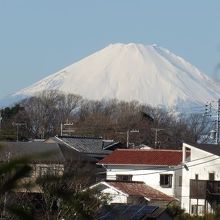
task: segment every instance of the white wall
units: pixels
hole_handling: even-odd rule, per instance
[[[220,157],[207,152],[187,144],[183,144],[183,150],[184,152],[186,148],[191,148],[191,161],[188,162],[183,160],[183,161],[187,166],[189,170],[183,169],[182,176],[183,174],[182,180],[183,178],[182,185],[182,194],[181,205],[186,211],[186,212],[190,213],[190,206],[194,204],[197,204],[197,200],[192,199],[191,202],[189,197],[190,191],[190,179],[195,179],[195,175],[198,174],[198,179],[201,180],[208,180],[209,178],[209,173],[215,173],[215,180],[220,180]],[[199,204],[205,204],[205,200],[198,200]]]
[[[175,171],[176,167],[175,168],[163,167],[143,167],[113,166],[108,166],[107,171],[107,180],[116,180],[116,175],[132,175],[132,181],[142,181],[146,183],[148,185],[168,195],[176,197],[176,195],[181,195],[181,187],[177,187],[178,183],[178,176],[177,176]],[[160,184],[160,174],[171,174],[173,175],[172,180],[172,186],[171,188],[161,187]],[[178,175],[181,175],[181,172],[178,172]]]
[[[110,188],[107,188],[101,191],[104,194],[110,195],[108,196],[110,197],[108,202],[109,204],[114,203],[125,203],[126,205],[127,201],[127,196],[121,194],[114,190]]]

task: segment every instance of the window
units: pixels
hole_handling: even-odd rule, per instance
[[[27,170],[24,170],[23,177],[26,178],[31,178],[34,174],[34,170],[32,166],[28,165],[27,168]],[[18,172],[24,169],[25,168],[24,165],[18,165],[17,167],[17,171],[15,172]]]
[[[215,179],[215,173],[209,173],[209,180],[214,181]]]
[[[132,175],[116,175],[116,180],[123,181],[132,181]]]
[[[40,165],[38,169],[39,169],[39,173],[38,174],[39,176],[52,175],[61,175],[63,172],[62,167],[61,167],[58,165]]]
[[[184,162],[188,162],[191,161],[191,149],[187,147],[185,147],[184,153],[185,155]]]
[[[179,186],[182,186],[182,176],[179,176]]]
[[[39,176],[43,176],[47,175],[47,167],[45,166],[40,166],[39,169]]]
[[[30,170],[29,171],[25,173],[23,177],[29,177],[29,178],[33,176],[33,172],[34,171]]]
[[[191,208],[191,214],[194,215],[203,215],[204,213],[204,205],[192,205]]]
[[[160,177],[160,186],[163,187],[168,187],[168,188],[172,187],[172,174],[161,174]]]

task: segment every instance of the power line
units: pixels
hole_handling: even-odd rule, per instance
[[[138,176],[149,175],[158,174],[170,171],[180,170],[184,168],[185,170],[185,166],[183,166],[187,164],[180,164],[182,165],[177,165],[182,167],[177,167],[172,169],[168,169],[161,171],[153,172],[149,173],[135,174],[131,174],[134,176]],[[207,163],[220,159],[220,157],[216,158],[215,158],[211,160],[198,163],[197,164],[187,165],[188,168],[203,164]],[[188,162],[192,162],[203,159],[214,156],[215,156],[217,155],[213,155],[209,156],[206,157],[202,158],[201,158],[191,161]],[[136,171],[135,170],[135,169],[131,170],[128,171]],[[112,177],[110,176],[116,176],[114,175],[108,175],[108,176]],[[129,170],[125,170],[127,171]]]

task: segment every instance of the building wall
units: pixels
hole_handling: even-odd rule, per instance
[[[186,152],[187,148],[190,149],[191,153],[191,157],[189,161],[187,161],[183,153],[183,164],[185,164],[187,169],[183,168],[182,171],[182,193],[181,206],[187,211],[185,212],[191,213],[192,205],[205,205],[205,200],[203,199],[191,199],[190,201],[190,179],[195,179],[196,173],[198,176],[198,180],[209,180],[209,173],[214,173],[215,175],[215,180],[219,180],[220,182],[220,157],[197,148],[187,144],[183,144],[183,152]],[[209,208],[208,212],[213,210],[210,210],[210,206],[208,206]]]
[[[106,188],[101,191],[102,194],[108,195],[108,202],[109,204],[116,203],[133,204],[146,204],[149,202],[141,196],[132,196],[124,195],[123,193],[119,193],[119,192],[111,188]]]
[[[162,167],[164,168],[158,167],[136,167],[130,166],[132,167],[124,166],[108,166],[107,169],[107,180],[116,180],[116,175],[132,175],[132,181],[142,181],[146,183],[148,185],[168,195],[176,197],[181,195],[181,187],[179,187],[178,178],[179,180],[179,175],[181,175],[181,168],[178,173],[174,171],[177,168]],[[172,187],[164,187],[160,186],[160,174],[171,174],[172,176]]]
[[[110,188],[105,188],[107,189],[102,190],[102,193],[106,195],[109,195],[109,200],[108,202],[109,204],[114,203],[125,203],[126,205],[127,201],[127,196],[123,195],[116,191]]]
[[[38,177],[46,175],[55,175],[62,176],[64,171],[64,165],[62,164],[31,164],[32,169],[30,173],[29,173],[24,177],[20,180],[20,183],[30,183],[30,182],[34,183]],[[18,192],[27,192],[25,191],[41,193],[42,191],[42,190],[38,185],[34,184],[29,188],[19,188]]]

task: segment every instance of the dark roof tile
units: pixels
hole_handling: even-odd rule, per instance
[[[79,152],[92,154],[91,153],[97,154],[101,154],[105,153],[106,154],[112,152],[108,150],[108,147],[111,147],[118,144],[118,142],[110,141],[103,140],[102,138],[98,137],[89,137],[71,136],[60,136],[58,137],[54,137],[56,138],[55,140],[59,141],[59,142],[67,145]]]
[[[195,143],[191,144],[189,143],[190,146],[195,147],[202,150],[213,154],[216,155],[220,156],[220,145],[218,144],[219,145],[213,144],[199,144]]]
[[[28,157],[29,157],[32,162],[55,162],[62,163],[64,162],[64,158],[62,153],[57,143],[46,143],[37,141],[35,142],[1,142],[0,144],[2,147],[0,150],[0,161],[6,161],[11,158]]]

